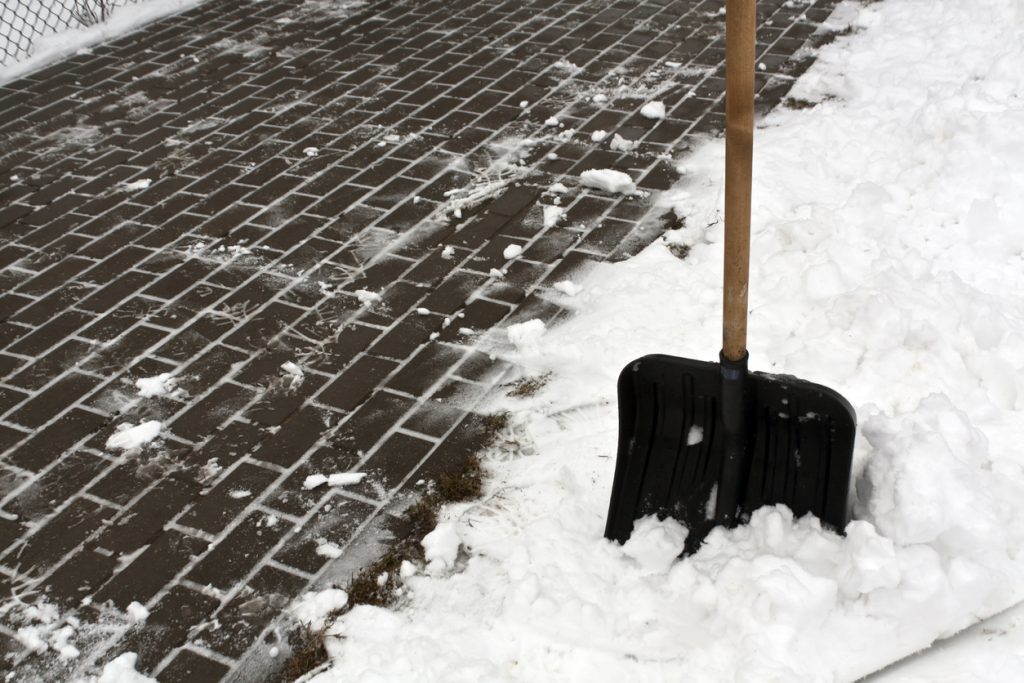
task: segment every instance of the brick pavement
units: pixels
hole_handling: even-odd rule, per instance
[[[552,322],[564,312],[550,286],[588,264],[629,255],[667,227],[653,209],[653,196],[625,198],[581,188],[575,177],[588,168],[619,168],[652,194],[675,182],[672,162],[698,135],[716,134],[722,126],[723,20],[720,3],[692,0],[591,0],[372,2],[210,0],[208,4],[0,87],[0,493],[0,591],[7,603],[42,597],[82,623],[73,639],[79,658],[27,652],[15,639],[15,621],[0,625],[1,666],[16,672],[13,680],[57,680],[127,650],[139,652],[139,669],[166,681],[271,680],[284,657],[282,607],[299,592],[344,578],[375,557],[389,520],[418,491],[416,483],[480,446],[486,431],[475,407],[509,370],[480,350],[478,339],[494,327],[537,317]],[[762,110],[776,105],[805,66],[834,0],[760,2],[758,97]],[[118,425],[161,421],[159,439],[132,452],[106,446]],[[369,474],[359,487],[303,489],[308,474],[351,470]],[[176,377],[177,394],[141,399],[133,382],[163,373]],[[669,116],[656,122],[638,114],[649,98],[665,101]],[[560,202],[567,214],[556,226],[544,227],[542,208]],[[145,624],[131,624],[124,611],[133,599],[150,610]],[[343,550],[336,561],[316,552],[327,541]],[[611,148],[614,133],[634,145],[628,152]],[[289,360],[302,368],[301,382],[280,367]],[[515,259],[502,254],[511,243],[524,248]],[[547,191],[557,181],[569,187],[563,196]]]

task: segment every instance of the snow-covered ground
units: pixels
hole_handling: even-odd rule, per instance
[[[75,21],[73,17],[61,15],[58,8],[48,11],[39,10],[40,0],[15,0],[11,16],[13,21],[17,9],[18,23],[10,25],[9,30],[30,33],[38,31],[41,35],[32,42],[29,56],[19,61],[4,65],[0,63],[0,84],[17,78],[98,43],[116,38],[155,20],[180,12],[199,4],[203,0],[141,0],[137,3],[113,8],[107,20],[92,25],[53,32],[53,26]]]
[[[1018,0],[886,0],[863,7],[843,6],[857,31],[825,48],[792,95],[819,104],[809,109],[776,111],[761,122],[756,139],[750,336],[751,366],[831,385],[852,401],[858,413],[853,522],[844,538],[822,530],[814,519],[794,520],[785,509],[764,509],[744,528],[714,532],[696,555],[677,561],[685,531],[672,521],[643,520],[623,548],[601,538],[615,457],[615,375],[628,361],[651,351],[714,360],[720,344],[722,143],[712,140],[683,160],[684,181],[662,199],[687,221],[669,240],[691,247],[684,262],[659,242],[625,263],[602,266],[578,282],[582,290],[563,303],[578,310],[572,321],[545,332],[535,326],[514,357],[527,376],[553,375],[536,396],[497,402],[513,412],[515,428],[486,464],[492,477],[484,500],[447,509],[443,523],[447,543],[427,549],[442,560],[407,578],[407,599],[396,611],[359,605],[331,627],[328,648],[334,663],[313,681],[821,681],[857,679],[1024,598],[1024,319],[1024,138],[1024,4]],[[887,673],[889,680],[935,680],[951,657],[975,680],[1009,680],[1022,669],[1011,645],[998,653],[998,666],[979,666],[1000,631],[1021,640],[1002,620],[1021,618],[1011,611],[974,634]]]

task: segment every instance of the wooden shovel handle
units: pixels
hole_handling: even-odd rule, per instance
[[[731,360],[740,360],[746,353],[749,268],[753,130],[754,118],[754,76],[756,17],[756,0],[726,0],[726,151],[724,296],[723,317],[723,354]]]

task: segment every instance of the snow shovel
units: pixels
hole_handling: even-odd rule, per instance
[[[797,517],[810,513],[838,532],[845,528],[856,419],[852,406],[834,390],[792,377],[749,372],[746,345],[752,163],[756,6],[754,0],[726,0],[726,152],[723,346],[717,363],[660,355],[645,356],[626,365],[618,380],[619,434],[617,459],[605,536],[623,543],[630,537],[635,519],[653,514],[676,519],[689,529],[685,553],[695,552],[712,527],[743,524],[754,510],[765,505],[786,504]]]

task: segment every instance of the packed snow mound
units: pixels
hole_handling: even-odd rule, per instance
[[[1024,598],[1024,307],[1024,194],[1024,149],[1014,132],[1024,129],[1024,25],[1017,0],[889,0],[865,7],[844,6],[860,30],[829,44],[792,93],[818,106],[769,114],[755,136],[749,352],[753,369],[793,375],[836,388],[855,406],[859,418],[852,499],[855,520],[842,536],[781,506],[761,509],[742,528],[714,530],[697,553],[683,560],[672,559],[683,533],[670,522],[640,520],[635,538],[622,547],[603,538],[617,437],[616,375],[631,360],[652,352],[714,360],[721,343],[722,144],[714,140],[687,156],[684,183],[663,195],[664,206],[689,220],[668,239],[689,249],[684,265],[660,242],[627,261],[595,267],[579,284],[574,317],[534,339],[535,349],[513,356],[523,375],[553,374],[542,395],[494,406],[511,410],[519,450],[491,455],[487,499],[460,509],[454,520],[465,558],[453,573],[408,576],[407,604],[399,611],[358,607],[333,626],[327,646],[335,666],[314,681],[535,681],[540,680],[853,681]]]
[[[580,177],[582,185],[615,194],[633,195],[636,191],[636,186],[631,177],[626,173],[612,169],[592,169],[581,172]]]

